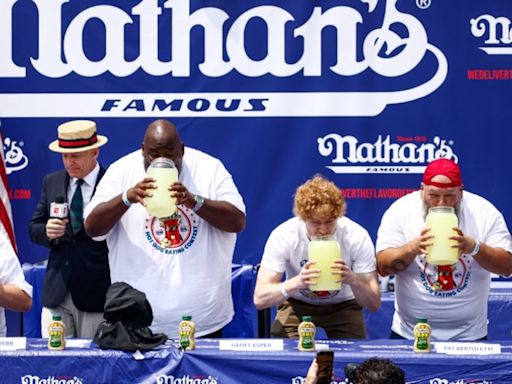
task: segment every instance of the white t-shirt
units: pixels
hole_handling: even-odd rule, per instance
[[[162,240],[166,238],[166,230],[157,218],[148,215],[144,206],[140,204],[133,204],[106,236],[112,282],[122,281],[145,293],[152,307],[154,318],[151,328],[154,332],[163,332],[170,337],[176,337],[178,333],[178,324],[183,315],[191,315],[197,329],[197,336],[208,334],[221,328],[231,321],[234,312],[231,294],[231,267],[236,235],[215,228],[202,219],[192,210],[180,205],[179,209],[180,219],[173,232],[180,240],[169,248],[162,247]],[[245,213],[245,205],[230,175],[220,161],[200,151],[186,147],[179,179],[191,193],[210,199],[227,201]],[[142,152],[138,150],[114,162],[101,180],[85,214],[89,214],[99,203],[108,201],[142,180],[145,176]],[[167,231],[169,238],[172,222]]]
[[[299,274],[302,267],[308,260],[308,241],[305,222],[295,216],[281,224],[272,231],[266,243],[261,263],[262,267],[281,273],[286,272],[287,280]],[[363,227],[346,217],[338,219],[334,236],[340,245],[341,255],[351,270],[356,273],[367,273],[376,271],[376,263],[374,246],[368,233]],[[341,291],[332,291],[319,293],[304,289],[290,296],[301,301],[312,304],[324,305],[343,302],[349,300],[354,299],[354,295],[349,285],[343,283]]]
[[[20,265],[18,258],[13,249],[7,237],[7,234],[2,231],[0,231],[0,278],[0,284],[5,285],[13,285],[19,288],[25,292],[32,298],[32,286],[26,282],[23,271]],[[0,307],[0,337],[5,337],[7,332],[4,308]]]
[[[396,291],[395,310],[392,327],[393,331],[408,339],[413,339],[412,331],[418,317],[426,317],[432,328],[432,337],[441,340],[477,340],[487,335],[487,303],[490,286],[491,274],[480,266],[471,256],[462,255],[451,274],[427,263],[425,255],[418,255],[406,269],[396,275],[395,287]],[[459,215],[459,227],[463,233],[492,247],[500,247],[510,252],[512,251],[511,237],[501,213],[490,202],[479,196],[464,190]],[[400,247],[418,236],[425,227],[423,204],[418,190],[394,202],[384,214],[379,228],[376,248],[377,252],[390,248]]]

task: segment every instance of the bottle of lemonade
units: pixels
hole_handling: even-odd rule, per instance
[[[310,286],[310,291],[335,291],[341,289],[341,284],[335,281],[339,278],[337,276],[332,274],[331,267],[335,260],[340,260],[340,246],[336,239],[331,236],[312,236],[309,244],[308,255],[308,260],[317,262],[311,268],[320,269],[320,276],[315,280],[316,284]]]
[[[176,199],[171,197],[171,193],[168,189],[172,184],[178,180],[178,172],[172,160],[164,157],[160,157],[153,160],[147,169],[146,176],[154,178],[157,188],[149,190],[153,195],[145,198],[145,202],[148,213],[152,216],[160,218],[164,217],[168,217],[175,213],[176,209]]]
[[[192,320],[192,316],[188,315],[182,316],[182,320],[179,324],[179,338],[180,346],[185,350],[195,350],[195,325]]]
[[[431,328],[428,323],[426,318],[418,318],[417,323],[413,329],[414,339],[414,344],[413,348],[415,352],[431,352],[431,345],[430,341],[431,333]]]
[[[52,320],[48,327],[48,332],[49,336],[48,341],[48,348],[52,350],[61,350],[65,348],[65,337],[64,339],[65,331],[65,324],[61,320],[61,315],[53,315]]]
[[[455,240],[450,240],[449,237],[456,236],[457,234],[453,229],[454,227],[458,227],[458,220],[453,208],[441,206],[430,208],[426,220],[426,226],[430,229],[430,233],[435,237],[432,239],[433,245],[427,249],[427,261],[429,264],[440,265],[452,265],[457,263],[459,252],[457,248],[453,248],[452,246],[457,244]]]
[[[298,327],[299,340],[298,345],[298,349],[301,351],[315,351],[315,340],[316,328],[313,322],[311,316],[303,316],[301,322]]]

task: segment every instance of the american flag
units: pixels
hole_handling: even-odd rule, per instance
[[[0,233],[7,235],[16,253],[17,253],[17,249],[14,231],[12,212],[9,195],[9,189],[5,164],[4,149],[4,142],[2,133],[0,129]]]

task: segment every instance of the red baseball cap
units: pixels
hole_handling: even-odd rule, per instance
[[[427,166],[423,175],[423,183],[427,185],[435,186],[441,188],[450,188],[462,186],[461,174],[459,166],[452,160],[444,158],[440,158],[430,162]],[[438,175],[442,175],[448,177],[451,182],[449,183],[441,183],[432,181],[432,179]]]

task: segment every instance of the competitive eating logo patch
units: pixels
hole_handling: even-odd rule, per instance
[[[170,217],[164,218],[157,218],[149,215],[146,220],[145,231],[145,235],[147,240],[154,248],[162,253],[172,255],[182,253],[194,243],[197,237],[198,229],[198,217],[191,209],[178,207],[176,214]]]

